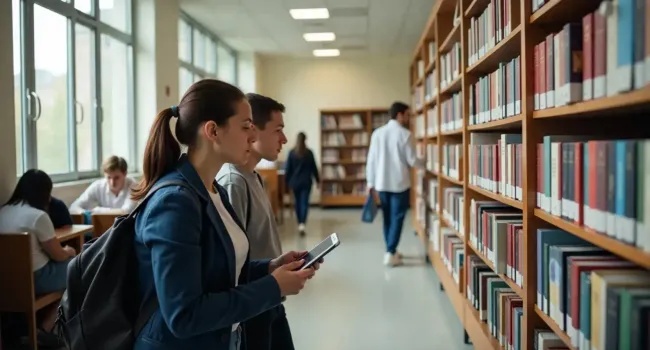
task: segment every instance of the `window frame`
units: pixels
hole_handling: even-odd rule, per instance
[[[135,90],[134,33],[134,0],[130,0],[127,13],[127,33],[100,20],[99,0],[91,0],[92,15],[75,8],[75,0],[64,1],[60,0],[19,0],[20,53],[21,73],[20,77],[21,129],[22,154],[18,162],[19,177],[26,169],[38,168],[37,144],[38,140],[36,124],[29,114],[33,101],[27,98],[27,89],[36,86],[35,82],[36,72],[31,69],[35,67],[34,48],[35,50],[34,6],[39,6],[65,18],[67,22],[67,105],[67,121],[68,135],[67,140],[68,172],[49,175],[55,183],[90,179],[102,176],[101,163],[106,155],[102,155],[102,133],[103,109],[101,71],[102,67],[101,58],[102,54],[101,41],[102,35],[106,35],[126,45],[128,52],[127,73],[129,77],[127,86],[128,96],[127,107],[128,129],[126,142],[130,145],[129,154],[130,169],[137,169],[136,143]],[[92,163],[95,170],[85,171],[78,171],[77,146],[78,138],[76,124],[77,120],[76,95],[76,34],[75,29],[77,24],[87,27],[94,33],[92,81],[94,106],[91,111],[86,111],[91,119],[92,141]]]
[[[183,11],[181,11],[179,17],[179,29],[180,27],[180,22],[184,22],[190,29],[189,47],[188,50],[190,57],[189,63],[181,57],[180,46],[180,37],[179,40],[178,57],[179,61],[179,69],[184,69],[190,72],[193,77],[199,76],[207,78],[218,78],[219,68],[218,49],[220,45],[227,50],[231,55],[234,61],[233,67],[234,71],[233,74],[234,80],[233,84],[238,84],[238,52],[222,40],[216,35],[199,23]],[[207,37],[214,46],[212,67],[214,67],[214,73],[209,72],[195,63],[195,52],[194,31],[199,31],[203,36]],[[181,96],[186,91],[178,91]],[[205,62],[206,67],[210,65]],[[207,46],[203,49],[207,50]]]

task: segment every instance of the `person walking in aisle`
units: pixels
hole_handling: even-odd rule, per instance
[[[397,250],[400,239],[404,219],[410,204],[410,167],[424,168],[424,161],[417,158],[414,141],[409,128],[410,110],[409,106],[401,102],[394,102],[389,110],[391,120],[386,124],[376,129],[372,134],[367,158],[366,170],[367,184],[369,194],[374,195],[378,194],[381,204],[383,223],[383,231],[386,247],[384,264],[388,266],[396,266],[401,264],[401,256]]]
[[[279,256],[282,251],[279,233],[271,203],[264,188],[262,179],[255,169],[256,165],[263,159],[271,162],[276,161],[283,145],[288,142],[283,132],[284,125],[283,116],[285,108],[282,104],[268,97],[252,93],[246,95],[252,110],[252,121],[257,133],[250,150],[250,155],[246,163],[240,164],[225,163],[217,175],[217,182],[227,190],[233,209],[242,222],[250,243],[250,259],[266,259]],[[248,350],[294,350],[291,333],[284,306],[280,305],[246,321],[246,342]]]
[[[179,105],[160,111],[153,124],[145,148],[142,180],[132,193],[134,201],[142,200],[156,185],[172,180],[182,183],[158,189],[137,213],[135,227],[135,251],[141,300],[147,301],[157,296],[159,306],[135,340],[134,350],[187,350],[192,349],[247,350],[241,336],[246,330],[245,321],[281,304],[283,296],[299,294],[308,279],[313,276],[315,269],[296,270],[304,262],[300,257],[307,252],[289,252],[273,259],[250,260],[250,244],[242,224],[229,202],[227,191],[214,180],[224,163],[246,163],[255,134],[251,127],[251,108],[244,95],[237,87],[218,80],[206,79],[193,84],[184,95]],[[174,137],[170,127],[172,118],[176,120]],[[187,146],[187,154],[182,155],[180,144]]]
[[[307,217],[308,215],[310,195],[313,183],[312,179],[316,181],[317,189],[320,183],[319,173],[313,153],[306,145],[306,133],[300,132],[297,137],[296,143],[294,147],[289,153],[285,168],[285,176],[287,187],[291,189],[294,197],[294,203],[298,225],[298,230],[301,236],[305,235]]]

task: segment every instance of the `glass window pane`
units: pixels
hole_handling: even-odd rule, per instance
[[[191,63],[191,43],[192,29],[188,23],[182,20],[179,20],[179,28],[178,26],[179,34],[178,32],[179,38],[179,59],[187,63]]]
[[[212,75],[216,74],[216,43],[206,36],[206,55],[205,59],[206,65],[205,70]]]
[[[93,7],[93,0],[75,0],[75,4],[74,4],[76,9],[85,13],[92,15],[94,14]]]
[[[194,82],[197,82],[204,79],[203,77],[197,74],[195,75],[194,76]]]
[[[127,45],[107,35],[101,35],[101,89],[103,116],[102,131],[102,157],[105,158],[115,154],[130,161],[131,140],[129,136],[131,127],[130,119],[129,102],[131,98],[128,93],[131,82],[129,78],[129,49]]]
[[[67,86],[68,74],[68,47],[67,32],[68,20],[64,17],[50,11],[35,4],[34,9],[34,52],[36,91],[40,97],[40,118],[37,123],[37,164],[39,168],[51,174],[66,173],[70,170],[68,151],[69,138],[68,133],[68,90]]]
[[[201,32],[194,28],[193,35],[193,46],[194,44],[193,51],[194,52],[193,59],[194,59],[193,64],[197,67],[202,68],[200,69],[205,69],[205,41],[204,36]]]
[[[76,147],[77,161],[77,167],[78,171],[89,171],[97,169],[94,159],[92,120],[94,108],[94,85],[95,81],[94,76],[94,31],[89,28],[82,25],[76,25],[75,32],[75,54],[76,60],[75,65],[76,79],[76,101],[75,105],[76,133],[77,143]]]
[[[235,58],[233,54],[226,48],[222,45],[217,45],[217,51],[218,65],[217,63],[218,71],[218,77],[219,79],[232,84],[236,84],[235,79]]]
[[[22,105],[21,92],[23,91],[22,82],[21,43],[20,0],[12,0],[12,12],[13,34],[13,57],[14,89],[15,126],[16,136],[16,150],[17,174],[21,174],[24,172],[23,167],[23,157],[22,132],[23,128],[22,121]]]
[[[99,0],[99,6],[100,12],[99,16],[101,21],[110,25],[122,31],[130,33],[131,25],[131,20],[130,16],[131,12],[131,0]]]
[[[193,82],[193,77],[192,73],[188,70],[184,68],[181,67],[179,71],[179,101],[192,84]]]

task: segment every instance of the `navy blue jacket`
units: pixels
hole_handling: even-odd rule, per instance
[[[155,193],[136,218],[136,238],[135,245],[138,264],[141,296],[145,301],[156,293],[160,306],[145,326],[136,341],[134,350],[175,350],[204,349],[227,350],[229,346],[232,324],[246,320],[276,306],[281,303],[281,292],[275,278],[268,273],[270,260],[258,261],[246,261],[239,278],[239,286],[235,287],[235,251],[229,235],[199,176],[187,158],[183,157],[175,170],[164,176],[158,181],[181,180],[189,184],[192,190],[177,186],[165,187]],[[226,191],[215,183],[224,204],[237,223],[242,226],[231,206]]]
[[[314,156],[311,150],[307,149],[304,155],[300,158],[293,150],[289,153],[285,167],[285,177],[287,186],[293,190],[308,189],[312,188],[312,178],[319,182],[319,175]]]

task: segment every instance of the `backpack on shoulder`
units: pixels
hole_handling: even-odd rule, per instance
[[[59,306],[56,327],[69,350],[132,350],[136,338],[144,326],[158,308],[158,301],[155,297],[143,303],[139,295],[137,261],[134,247],[136,214],[156,191],[166,186],[179,186],[190,188],[183,181],[174,180],[161,183],[155,186],[130,214],[118,217],[111,228],[100,237],[85,244],[83,251],[70,261],[67,271],[67,287]]]

